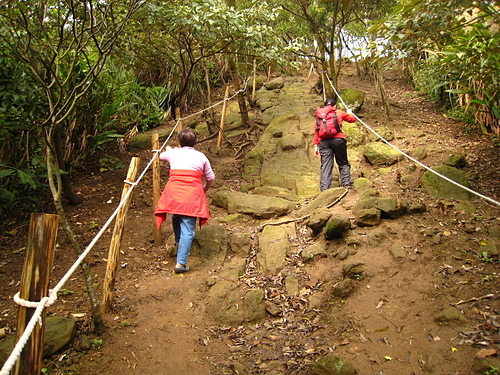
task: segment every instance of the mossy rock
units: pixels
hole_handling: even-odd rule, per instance
[[[471,193],[464,189],[446,180],[430,171],[427,171],[422,175],[421,180],[423,186],[427,193],[436,198],[442,199],[446,199],[469,200],[471,196]],[[470,184],[463,172],[453,167],[445,165],[433,167],[434,171],[463,186],[469,188]]]

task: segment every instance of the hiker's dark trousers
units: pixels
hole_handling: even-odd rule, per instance
[[[320,190],[323,191],[332,187],[332,175],[334,160],[335,160],[339,168],[340,178],[342,186],[348,186],[353,184],[350,173],[350,165],[348,161],[346,139],[341,138],[322,139],[319,144],[319,150],[321,157],[321,167]]]

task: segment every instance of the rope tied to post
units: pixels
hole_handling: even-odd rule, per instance
[[[57,293],[53,293],[53,289],[49,289],[49,296],[43,297],[41,301],[36,302],[30,301],[25,300],[20,297],[20,292],[17,292],[13,297],[14,302],[19,305],[26,308],[32,308],[36,309],[42,302],[43,299],[49,299],[44,304],[45,307],[48,307],[52,305],[57,299]]]

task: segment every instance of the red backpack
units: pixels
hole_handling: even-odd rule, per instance
[[[315,114],[316,120],[316,129],[318,133],[320,139],[334,138],[337,133],[341,131],[338,121],[336,113],[337,109],[329,105],[317,109]]]

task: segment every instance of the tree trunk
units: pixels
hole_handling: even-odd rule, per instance
[[[249,118],[247,104],[246,106],[245,93],[241,91],[237,96],[240,112],[242,123],[244,127],[250,127],[250,123]],[[241,80],[239,75],[237,69],[235,62],[231,59],[229,64],[231,76],[233,83],[234,89],[238,92],[241,88]]]
[[[213,108],[210,108],[208,112],[209,114],[207,121],[207,123],[210,136],[214,134],[218,131],[217,130],[215,119],[215,113]],[[207,106],[210,107],[212,106],[212,102],[211,98],[212,96],[210,79],[208,70],[205,66],[205,77],[207,89]]]
[[[378,62],[374,62],[372,66],[376,86],[380,92],[382,101],[385,108],[385,111],[387,116],[389,120],[391,120],[391,116],[390,105],[387,94],[386,93],[384,81],[380,66]]]
[[[66,234],[75,253],[78,257],[82,253],[81,249],[72,231],[64,210],[61,199],[61,188],[62,184],[60,171],[50,147],[47,147],[47,165],[48,179],[52,194],[57,214],[60,216],[60,221],[62,228]],[[84,260],[80,265],[83,273],[90,301],[95,331],[99,335],[103,333],[105,328],[104,323],[100,309],[100,305],[95,292],[89,267],[87,263]]]

